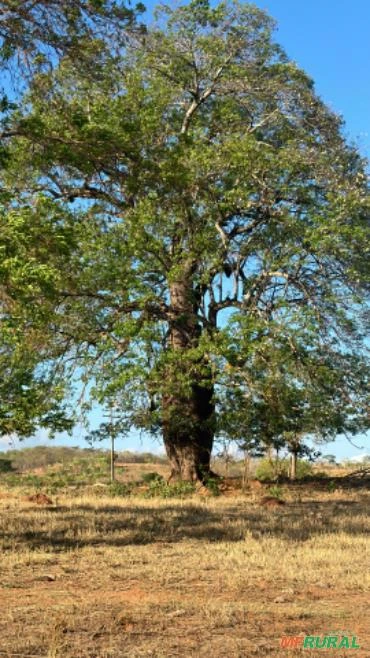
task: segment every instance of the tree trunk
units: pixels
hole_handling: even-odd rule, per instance
[[[290,480],[294,481],[295,479],[296,481],[297,469],[297,453],[298,452],[294,451],[291,453],[290,472]]]
[[[213,399],[214,391],[209,364],[206,356],[192,357],[189,351],[197,346],[201,332],[194,307],[193,290],[185,278],[170,285],[172,319],[169,330],[169,351],[172,355],[165,373],[164,393],[162,397],[162,419],[164,444],[171,467],[170,480],[177,480],[195,482],[205,482],[211,473],[210,462],[214,436],[214,406]]]
[[[196,385],[192,386],[192,395],[187,399],[180,399],[166,398],[163,404],[163,433],[164,443],[171,467],[170,480],[177,480],[194,482],[198,481],[205,482],[211,476],[210,464],[213,442],[213,421],[214,411],[212,387],[207,388]]]
[[[251,462],[250,454],[248,450],[244,450],[244,466],[242,482],[242,491],[245,492],[250,479],[250,460]]]

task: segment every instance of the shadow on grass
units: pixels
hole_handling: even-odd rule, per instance
[[[315,536],[343,532],[356,536],[365,536],[369,530],[365,520],[368,512],[366,500],[357,502],[342,500],[320,502],[291,503],[277,509],[267,510],[257,505],[245,504],[231,505],[218,509],[208,509],[201,504],[185,503],[180,507],[170,503],[157,509],[147,506],[121,506],[112,504],[97,508],[87,505],[77,505],[71,509],[61,507],[37,509],[37,516],[34,508],[22,509],[7,524],[6,513],[2,518],[0,528],[3,550],[14,550],[15,547],[59,551],[89,546],[114,546],[143,545],[159,543],[174,543],[189,540],[197,540],[211,542],[242,542],[247,534],[257,539],[269,536],[297,542],[304,542]]]
[[[263,484],[272,486],[277,485],[287,485],[291,491],[295,491],[299,492],[300,489],[320,491],[324,493],[333,490],[359,490],[370,491],[370,475],[363,471],[359,471],[359,475],[355,476],[347,475],[347,476],[313,475],[298,479],[293,482],[288,477],[280,477],[278,481],[274,480],[265,480]]]

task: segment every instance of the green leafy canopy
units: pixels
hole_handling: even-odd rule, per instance
[[[305,427],[312,431],[318,389],[323,392],[321,433],[344,430],[357,415],[362,419],[351,427],[364,429],[368,415],[368,375],[365,337],[368,319],[369,194],[365,160],[343,137],[342,122],[317,96],[312,80],[286,57],[273,38],[274,22],[256,6],[234,1],[219,3],[215,8],[200,0],[176,7],[161,6],[153,26],[129,32],[123,47],[97,51],[99,76],[89,76],[66,56],[55,67],[34,75],[21,107],[8,114],[3,139],[9,160],[3,186],[17,203],[41,193],[50,205],[44,219],[51,231],[55,204],[65,215],[59,226],[72,231],[66,252],[60,247],[50,255],[50,272],[37,271],[44,283],[40,294],[52,319],[44,324],[52,360],[54,349],[64,346],[64,364],[73,358],[86,380],[93,381],[92,393],[100,402],[115,400],[125,418],[138,427],[161,429],[163,400],[189,400],[195,387],[213,386],[220,432],[240,433],[243,412],[261,434],[261,419],[268,408],[275,421],[273,431],[280,434],[282,417],[291,428],[288,409],[293,399],[304,409]],[[181,402],[176,408],[190,428],[195,416]],[[22,273],[31,264],[23,253],[18,272]],[[50,306],[46,280],[50,275],[53,301]]]

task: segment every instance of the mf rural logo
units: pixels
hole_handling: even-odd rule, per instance
[[[299,635],[301,636],[283,636],[280,640],[280,647],[288,649],[296,648],[311,649],[361,649],[356,636],[344,635],[305,636]]]

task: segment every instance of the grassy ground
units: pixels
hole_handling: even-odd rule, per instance
[[[24,491],[14,488],[0,490],[0,655],[8,658],[37,656],[68,658],[148,657],[157,658],[209,656],[231,658],[294,656],[370,656],[369,572],[370,554],[367,538],[369,493],[364,486],[356,489],[343,489],[316,485],[284,486],[280,492],[287,504],[270,508],[260,505],[265,489],[254,489],[245,495],[230,488],[218,497],[193,496],[189,498],[164,500],[62,492],[53,497],[53,505],[42,507],[24,499]],[[323,635],[337,633],[357,636],[361,650],[288,650],[278,647],[281,635]]]

